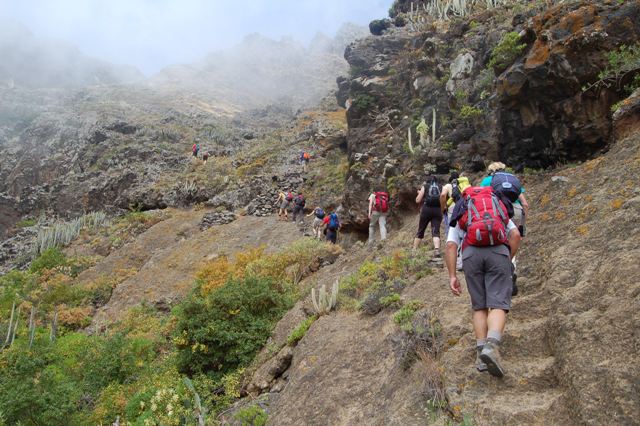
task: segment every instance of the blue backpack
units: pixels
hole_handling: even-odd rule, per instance
[[[491,186],[497,194],[501,194],[508,199],[512,203],[518,200],[519,197],[522,190],[522,186],[518,178],[511,173],[503,172],[496,172],[491,179]]]
[[[325,215],[325,213],[323,209],[322,208],[318,208],[315,213],[315,216],[319,219],[324,219]]]
[[[328,229],[329,229],[333,231],[339,230],[338,229],[340,225],[337,214],[333,213],[329,216]]]

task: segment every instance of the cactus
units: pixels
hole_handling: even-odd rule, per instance
[[[51,325],[50,335],[49,337],[51,342],[55,342],[56,338],[57,330],[57,322],[58,314],[57,309],[56,309]]]
[[[184,377],[183,381],[189,390],[193,393],[194,397],[195,407],[195,411],[197,415],[198,422],[198,426],[205,426],[206,422],[205,421],[205,410],[201,403],[201,399],[191,380],[187,377]]]
[[[336,280],[332,287],[331,294],[327,293],[325,285],[322,285],[316,297],[315,288],[312,288],[311,295],[312,301],[316,314],[321,315],[329,313],[336,305],[337,301],[338,289],[338,280]]]
[[[432,132],[432,140],[435,144],[436,140],[436,108],[434,107],[432,111],[432,124],[431,128]]]
[[[14,316],[15,312],[15,302],[13,302],[10,318],[9,324],[8,326],[7,335],[4,343],[0,349],[1,350],[8,346],[11,338],[11,334],[13,323]]]
[[[409,150],[413,155],[415,152],[412,143],[412,136],[411,129],[409,126],[407,130],[408,134],[407,138],[408,142],[408,146]]]
[[[29,322],[29,349],[32,347],[35,335],[35,318],[36,310],[34,306],[31,307],[31,312]]]
[[[86,228],[93,229],[104,226],[108,226],[110,223],[105,212],[99,211],[91,213],[85,215],[67,222],[57,222],[52,227],[46,228],[41,228],[38,232],[33,250],[35,255],[39,254],[52,247],[59,247],[67,245],[72,241],[80,234],[81,230]]]

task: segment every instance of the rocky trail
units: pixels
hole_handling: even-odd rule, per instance
[[[529,177],[526,181],[532,213],[519,260],[520,294],[514,298],[501,350],[507,374],[502,380],[475,371],[475,341],[471,327],[468,292],[457,298],[451,295],[445,269],[440,265],[427,277],[413,279],[402,293],[402,300],[419,299],[441,324],[445,350],[436,359],[440,366],[451,412],[460,418],[467,416],[479,425],[607,424],[634,424],[640,413],[630,394],[637,385],[633,380],[640,374],[635,358],[637,338],[625,331],[621,324],[637,323],[638,286],[631,271],[639,249],[637,229],[631,227],[632,217],[639,217],[637,197],[628,192],[624,204],[605,187],[590,186],[624,163],[624,180],[639,172],[638,139],[636,135],[622,141],[606,156],[581,165]],[[400,331],[393,321],[393,310],[387,309],[374,316],[343,311],[319,318],[294,350],[289,367],[269,393],[269,425],[322,424],[420,425],[430,421],[432,414],[426,409],[424,391],[426,378],[429,373],[419,361],[406,372],[399,365],[397,342]],[[403,226],[393,230],[391,240],[379,249],[354,245],[334,263],[307,279],[314,285],[331,285],[334,280],[354,271],[366,260],[379,261],[383,256],[408,246],[418,218],[407,217]],[[273,337],[274,342],[283,341],[304,315],[304,305],[301,301],[279,324]],[[602,287],[612,273],[617,277],[616,287]],[[620,303],[612,294],[621,291],[626,292],[625,302]],[[624,255],[608,250],[611,244],[625,248]],[[591,212],[582,224],[574,222],[585,210]],[[585,240],[574,237],[585,233],[592,246],[584,247]],[[566,179],[551,179],[556,173]],[[615,270],[628,271],[619,275]]]

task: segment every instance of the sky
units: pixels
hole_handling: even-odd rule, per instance
[[[372,20],[386,17],[393,0],[0,0],[0,18],[14,20],[26,26],[38,37],[61,39],[76,44],[85,54],[114,63],[133,65],[149,76],[169,64],[194,62],[210,52],[230,47],[238,43],[248,34],[256,32],[275,39],[290,35],[306,44],[318,31],[332,36],[342,23],[349,22],[366,25]]]

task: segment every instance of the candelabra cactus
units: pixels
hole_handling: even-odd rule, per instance
[[[321,315],[329,313],[336,305],[337,301],[338,289],[338,281],[336,280],[333,285],[330,293],[327,292],[325,285],[321,286],[319,291],[317,295],[314,287],[311,292],[311,297],[314,308],[317,314]]]

